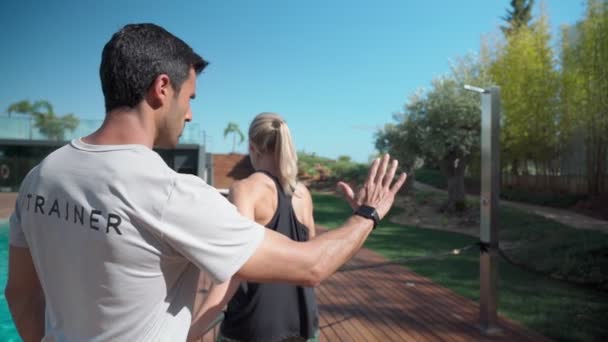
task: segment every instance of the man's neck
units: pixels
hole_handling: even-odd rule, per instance
[[[85,143],[97,145],[114,145],[137,144],[144,145],[152,149],[154,144],[156,128],[154,122],[144,113],[136,109],[128,108],[119,108],[107,113],[101,127],[92,134],[87,136],[82,139]]]

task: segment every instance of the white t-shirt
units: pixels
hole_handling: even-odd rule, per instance
[[[187,337],[199,269],[205,270],[219,282],[232,276],[250,257],[263,239],[265,228],[239,214],[235,208],[213,188],[196,176],[177,173],[167,166],[159,155],[143,145],[89,145],[77,139],[51,154],[29,173],[21,185],[15,210],[10,220],[10,244],[29,248],[46,297],[46,341],[183,341]]]

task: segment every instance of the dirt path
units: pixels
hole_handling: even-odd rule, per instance
[[[600,220],[568,210],[552,208],[524,203],[500,200],[500,204],[506,205],[533,213],[575,228],[582,229],[594,230],[608,233],[608,221]],[[414,182],[414,188],[424,191],[439,193],[445,193],[445,191],[419,182]],[[475,199],[478,196],[466,195]]]

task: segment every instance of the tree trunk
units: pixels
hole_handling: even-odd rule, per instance
[[[464,184],[465,162],[463,158],[458,158],[454,155],[450,155],[441,162],[441,171],[447,179],[448,200],[441,206],[440,211],[452,213],[457,212],[463,212],[466,208],[466,196]]]
[[[525,159],[522,164],[522,172],[521,174],[525,176],[529,176],[530,175],[528,161],[529,160]]]
[[[512,160],[511,167],[511,174],[514,176],[518,176],[519,174],[519,160],[516,158]]]
[[[599,153],[599,145],[597,140],[594,135],[590,137],[588,137],[587,144],[587,170],[588,192],[588,196],[594,197],[599,194],[599,185],[598,168],[600,160],[598,159]]]

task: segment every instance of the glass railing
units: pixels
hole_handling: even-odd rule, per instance
[[[28,116],[15,115],[11,116],[0,116],[0,139],[44,140],[51,140],[34,123],[33,119]],[[79,124],[74,131],[66,130],[64,132],[63,140],[68,141],[72,139],[88,135],[100,127],[102,120],[86,119],[80,119]],[[198,123],[187,123],[180,139],[180,143],[187,144],[197,144],[201,145],[203,142],[203,136]]]
[[[195,144],[202,145],[204,144],[203,137],[203,132],[200,128],[199,123],[187,123],[185,126],[179,141],[184,144]]]

